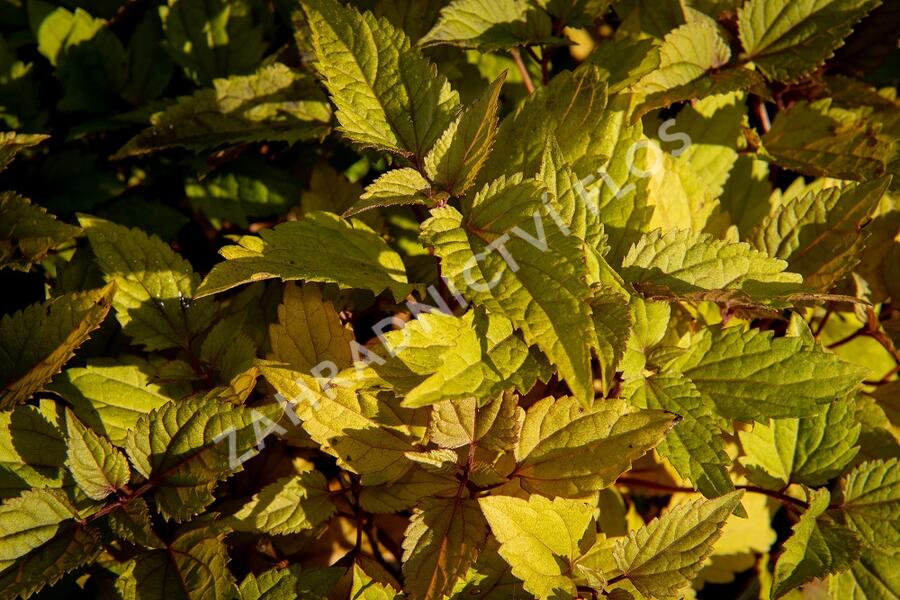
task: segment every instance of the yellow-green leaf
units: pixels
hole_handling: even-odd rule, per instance
[[[710,500],[701,500],[678,505],[645,526],[628,534],[627,538],[618,542],[614,550],[615,559],[624,576],[643,594],[653,598],[664,599],[676,597],[680,589],[690,584],[691,580],[699,571],[720,535],[725,522],[739,503],[743,493],[738,491]]]
[[[125,333],[148,350],[157,350],[169,348],[189,348],[193,338],[209,326],[215,316],[216,308],[210,300],[198,301],[194,299],[200,279],[189,263],[176,253],[163,241],[136,228],[131,229],[99,218],[81,215],[79,220],[86,233],[105,279],[116,283],[116,290],[113,300],[117,318]]]
[[[50,249],[70,240],[81,233],[81,229],[58,220],[44,209],[32,203],[27,199],[13,192],[0,192],[0,266],[27,271],[32,263],[38,262],[46,256]]]
[[[4,316],[0,322],[0,338],[2,345],[0,356],[0,409],[7,410],[28,399],[51,379],[71,357],[77,347],[87,340],[91,332],[99,326],[111,308],[116,285],[110,284],[97,290],[69,294],[38,304],[34,304],[18,312]]]
[[[894,554],[900,552],[900,486],[900,459],[894,458],[887,461],[881,460],[866,462],[853,469],[842,482],[843,501],[840,506],[849,526],[860,535],[871,548],[883,553]]]
[[[738,29],[747,59],[752,61],[769,78],[778,81],[794,81],[818,67],[841,45],[855,23],[881,2],[877,0],[795,0],[780,2],[769,0],[749,0],[738,10]]]
[[[96,500],[100,500],[121,489],[128,483],[131,473],[128,463],[124,455],[108,441],[83,425],[71,411],[66,409],[66,420],[68,445],[67,450],[67,465],[78,487],[88,496]]]
[[[593,516],[594,508],[582,501],[557,498],[552,500],[538,495],[532,495],[527,499],[504,496],[486,496],[478,501],[493,534],[500,543],[499,553],[512,569],[512,573],[524,582],[524,589],[539,598],[575,597],[576,590],[574,565],[577,559],[587,552],[594,542],[595,534]]]
[[[487,525],[476,500],[457,497],[445,499],[426,499],[414,510],[403,541],[403,570],[406,592],[411,600],[439,600],[451,591],[458,580],[463,576],[474,562],[487,534]]]
[[[331,95],[341,132],[356,143],[409,156],[423,157],[450,123],[459,105],[458,95],[450,87],[448,82],[418,50],[412,47],[409,39],[403,31],[395,29],[387,20],[339,3],[335,0],[304,0],[301,5],[305,13],[311,43],[316,55],[316,67]]]
[[[784,543],[784,549],[775,566],[771,595],[772,599],[779,598],[792,589],[814,578],[823,578],[827,575],[841,572],[847,569],[859,558],[862,548],[862,544],[857,536],[850,530],[832,523],[828,518],[823,516],[829,505],[830,495],[826,489],[813,492],[809,507],[792,529],[792,536]]]
[[[333,214],[317,211],[307,214],[301,221],[291,221],[261,232],[259,236],[241,236],[237,244],[223,247],[220,251],[226,260],[214,266],[197,290],[198,297],[215,294],[249,282],[278,278],[284,281],[298,280],[335,283],[342,288],[368,289],[376,293],[388,288],[397,300],[404,298],[410,292],[402,259],[373,230],[358,220],[346,221]]]
[[[323,299],[320,289],[314,285],[299,286],[290,284],[284,287],[283,301],[278,308],[278,322],[269,326],[269,337],[272,348],[271,359],[289,364],[296,370],[308,372],[324,361],[329,361],[339,370],[352,365],[351,343],[354,339],[352,329],[342,324],[339,316],[332,303]]]
[[[336,508],[330,499],[326,480],[318,471],[308,471],[300,474],[280,478],[276,481],[264,487],[236,512],[227,522],[237,531],[264,532],[272,534],[290,534],[317,527],[324,522],[335,512]]]
[[[518,464],[512,476],[518,477],[524,490],[549,496],[580,497],[612,484],[618,476],[630,468],[631,463],[659,443],[677,420],[675,415],[657,410],[641,410],[629,412],[622,402],[601,401],[586,409],[573,397],[558,399],[548,397],[534,404],[527,411],[517,451]]]

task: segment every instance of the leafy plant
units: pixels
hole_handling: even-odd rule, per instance
[[[900,247],[897,4],[872,0],[371,0],[83,2],[29,0],[0,9],[0,118],[10,131],[1,136],[0,258],[4,313],[0,329],[0,596],[6,597],[444,599],[561,598],[898,598],[900,545]]]

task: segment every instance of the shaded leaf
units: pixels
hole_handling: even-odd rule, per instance
[[[324,361],[332,362],[338,370],[352,366],[351,343],[354,339],[352,329],[342,324],[339,316],[332,303],[323,299],[321,291],[314,285],[289,285],[284,286],[283,300],[278,309],[278,322],[269,325],[269,337],[272,348],[271,359],[289,364],[296,370],[308,372]]]
[[[180,98],[170,107],[151,116],[152,126],[133,138],[112,157],[122,158],[173,147],[182,147],[194,150],[212,149],[223,145],[263,141],[283,141],[291,143],[323,137],[330,130],[331,110],[311,76],[290,69],[279,62],[262,68],[252,75],[237,75],[213,81],[213,88],[197,90],[193,95]],[[189,0],[177,0],[183,4]]]
[[[27,199],[13,192],[0,192],[0,267],[7,267],[19,270],[29,270],[31,264],[42,260],[52,248],[70,240],[81,233],[80,228],[62,222],[42,208],[33,204]]]
[[[165,518],[183,521],[202,511],[214,500],[212,492],[218,482],[241,468],[242,462],[254,455],[267,434],[272,422],[276,422],[280,415],[277,405],[255,409],[236,407],[213,399],[193,399],[167,403],[140,418],[135,428],[128,432],[125,448],[133,467],[147,479],[153,478],[155,485],[154,501],[158,510]]]

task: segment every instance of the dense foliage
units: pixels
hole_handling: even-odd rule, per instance
[[[321,599],[816,598],[884,600],[900,598],[900,188],[900,101],[897,97],[900,2],[870,0],[374,0],[343,4],[335,0],[4,0],[0,5],[0,190],[0,283],[0,597]]]

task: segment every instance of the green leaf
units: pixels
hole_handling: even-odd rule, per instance
[[[701,393],[715,403],[717,413],[724,417],[765,422],[771,418],[804,417],[816,415],[835,398],[845,397],[856,388],[865,376],[865,370],[845,362],[818,347],[806,347],[800,338],[773,338],[772,333],[753,329],[746,331],[734,327],[725,329],[715,328],[705,329],[692,339],[690,350],[666,366],[666,370],[680,372],[690,379]]]
[[[747,91],[767,99],[770,95],[763,78],[757,72],[741,67],[731,67],[710,71],[705,75],[691,81],[648,94],[644,98],[635,109],[633,118],[637,118],[653,110],[666,107],[679,102],[742,91]],[[673,77],[673,81],[680,81],[679,77]]]
[[[579,177],[592,173],[597,167],[598,158],[612,156],[607,150],[608,126],[614,123],[607,111],[607,89],[604,73],[592,64],[571,72],[565,71],[531,95],[500,123],[494,147],[502,150],[491,154],[479,175],[479,185],[492,181],[504,175],[521,172],[527,176],[538,172],[548,136],[554,134],[559,143],[562,155]]]
[[[499,95],[507,73],[505,71],[489,85],[487,89],[450,124],[424,159],[425,170],[431,180],[453,196],[462,196],[474,185],[478,174],[491,153],[498,129],[498,115]]]
[[[223,381],[229,381],[251,368],[256,357],[257,347],[247,334],[241,331],[244,316],[238,313],[220,320],[212,327],[201,345],[199,356],[200,360],[211,366]]]
[[[453,598],[460,597],[476,600],[508,600],[516,598],[520,595],[523,586],[522,581],[512,574],[509,566],[498,552],[499,544],[493,536],[489,536],[481,550],[477,561],[470,569],[465,578],[459,581],[454,591]]]
[[[654,180],[645,174],[657,172],[658,152],[648,150],[652,144],[644,134],[641,122],[631,123],[630,95],[613,96],[607,107],[603,133],[593,144],[595,154],[610,157],[586,166],[575,172],[593,183],[588,187],[589,198],[596,194],[599,220],[603,223],[610,250],[605,259],[611,266],[618,267],[630,247],[644,232],[648,231],[657,207],[651,206],[649,184]],[[649,151],[638,152],[643,147]]]
[[[376,16],[387,18],[396,28],[404,30],[413,42],[419,40],[436,22],[443,2],[438,0],[427,0],[423,2],[410,3],[403,0],[379,0],[372,9]]]
[[[8,129],[20,129],[35,130],[41,127],[46,121],[46,114],[40,105],[39,96],[39,91],[35,75],[33,63],[20,60],[12,46],[5,39],[0,41],[0,72],[2,76],[0,83],[0,93],[3,97],[8,99],[0,110],[0,119]],[[0,156],[0,171],[4,165],[6,159]],[[8,136],[4,131],[3,136]]]
[[[76,415],[95,431],[103,434],[116,444],[124,442],[127,432],[134,428],[141,416],[147,414],[173,399],[179,399],[190,394],[190,384],[158,381],[167,377],[159,365],[134,356],[126,356],[115,359],[92,359],[85,367],[69,368],[48,387],[70,403]]]
[[[162,43],[164,36],[158,11],[147,11],[131,34],[126,48],[127,70],[127,77],[121,92],[122,97],[135,106],[139,106],[146,101],[157,97],[165,90],[173,73],[173,65]]]
[[[742,135],[742,122],[746,114],[746,108],[743,95],[734,93],[710,96],[686,106],[678,115],[677,122],[678,130],[690,138],[690,144],[678,154],[677,162],[689,163],[694,174],[702,175],[702,185],[709,189],[713,198],[719,198],[722,194],[724,185],[738,159],[738,150]]]
[[[784,201],[776,206],[751,235],[754,247],[770,256],[788,261],[791,270],[801,274],[807,287],[824,292],[828,291],[854,268],[865,244],[866,237],[862,228],[886,191],[891,180],[889,176],[871,182],[830,187],[817,192],[811,191],[800,197]]]
[[[885,211],[877,216],[866,228],[870,234],[866,246],[861,255],[856,270],[866,281],[872,289],[872,302],[878,302],[888,297],[900,297],[900,269],[896,266],[900,264],[900,240],[896,240],[896,233],[900,226],[900,209],[889,211]]]
[[[535,44],[553,43],[551,20],[540,4],[532,0],[454,0],[442,9],[437,23],[418,43],[423,46],[449,44],[464,48],[475,48],[485,51]]]
[[[457,448],[470,445],[485,449],[503,452],[513,449],[516,445],[524,413],[518,406],[517,397],[510,393],[505,393],[480,406],[474,398],[469,398],[452,401],[444,401],[434,406],[429,431],[429,439],[442,448]]]
[[[360,566],[357,562],[353,566],[353,576],[352,586],[350,594],[350,600],[402,600],[402,595],[390,585],[373,580]]]
[[[659,2],[648,3],[642,0],[618,0],[615,12],[622,17],[623,21],[619,28],[622,32],[632,36],[662,38],[669,32],[688,22],[685,4],[677,0],[663,0]],[[699,14],[691,13],[692,21]],[[687,6],[693,6],[693,1]]]
[[[644,94],[661,93],[692,82],[707,73],[707,71],[721,67],[729,61],[731,52],[715,21],[707,17],[702,17],[678,27],[667,34],[659,48],[659,67],[643,77],[634,87]]]
[[[841,572],[849,568],[860,556],[862,545],[858,537],[850,530],[833,524],[823,515],[828,508],[830,496],[827,490],[823,489],[812,493],[810,506],[793,527],[791,536],[784,544],[784,549],[775,566],[771,598],[779,598],[792,589],[814,578],[823,578],[827,575]]]
[[[875,550],[863,550],[859,560],[852,564],[849,569],[829,578],[829,591],[833,600],[891,600],[900,596],[900,577],[896,568],[896,561],[894,556],[887,554],[883,554]]]
[[[395,481],[404,475],[413,465],[406,456],[406,452],[415,451],[414,443],[424,435],[425,412],[400,407],[398,402],[390,402],[369,392],[355,390],[352,381],[339,381],[325,389],[310,375],[264,363],[260,368],[263,375],[294,409],[304,429],[322,450],[335,456],[342,467],[359,474],[364,485],[374,485]]]
[[[840,507],[848,524],[872,549],[889,554],[900,552],[898,537],[900,530],[900,459],[894,458],[888,461],[880,460],[862,463],[850,472],[842,482],[843,501]]]
[[[573,397],[558,399],[548,397],[532,405],[527,411],[516,453],[518,464],[512,476],[518,477],[523,488],[533,493],[541,493],[549,496],[580,497],[612,484],[618,476],[630,468],[631,463],[659,443],[674,424],[676,417],[672,414],[656,410],[628,411],[623,403],[610,401],[597,402],[592,408],[586,409]]]
[[[597,354],[602,366],[602,374],[603,390],[607,392],[611,389],[616,371],[625,353],[631,324],[631,316],[628,303],[628,298],[617,291],[595,287],[594,296],[591,301],[592,318],[597,338]]]
[[[63,111],[84,111],[98,113],[114,111],[119,101],[119,96],[125,84],[126,64],[125,50],[120,41],[104,19],[95,18],[80,7],[71,12],[60,6],[36,0],[28,0],[29,17],[39,50],[56,68],[56,75],[63,87],[63,96],[57,106]]]
[[[368,12],[361,14],[354,8],[344,6],[333,0],[305,0],[302,4],[316,57],[316,67],[331,95],[341,132],[352,141],[364,146],[395,152],[405,156],[424,157],[453,119],[459,103],[458,96],[450,87],[448,82],[418,50],[414,49],[405,33],[396,29],[385,19],[378,19]]]
[[[691,580],[700,570],[705,560],[712,551],[714,544],[721,534],[722,526],[740,502],[743,492],[737,491],[712,500],[698,500],[688,503],[679,504],[645,526],[629,533],[627,538],[617,542],[614,552],[615,559],[624,576],[643,594],[655,598],[670,598],[678,596],[678,590],[690,584]]]
[[[818,176],[826,176],[857,181],[867,181],[897,170],[888,169],[891,157],[896,151],[896,143],[894,139],[882,132],[881,124],[870,118],[864,109],[851,110],[835,107],[829,97],[814,102],[800,101],[777,115],[772,124],[772,128],[762,137],[764,151],[760,153],[761,157],[798,172]]]
[[[288,364],[295,370],[308,372],[324,361],[332,362],[338,370],[352,366],[351,344],[354,340],[352,328],[343,325],[333,303],[323,300],[321,291],[314,285],[299,286],[291,284],[284,286],[283,300],[278,309],[278,322],[269,325],[269,337],[272,349],[271,359]]]
[[[739,290],[748,294],[769,297],[797,290],[802,282],[801,275],[784,271],[788,266],[785,261],[773,258],[753,249],[749,244],[716,239],[707,234],[697,234],[685,229],[673,229],[666,233],[657,230],[645,235],[633,245],[624,259],[622,273],[623,277],[642,291],[656,294],[661,289],[677,294],[706,290]]]
[[[626,380],[645,376],[644,369],[647,363],[647,357],[652,349],[660,343],[666,335],[666,331],[670,320],[671,308],[668,303],[646,300],[634,294],[629,300],[629,308],[631,328],[627,339],[625,353],[621,364],[623,376]]]
[[[319,472],[309,471],[295,475],[283,477],[261,489],[258,493],[229,519],[229,523],[236,531],[263,532],[274,534],[289,534],[315,528],[329,519],[336,509],[330,499],[326,480]]]
[[[88,339],[92,331],[99,327],[109,311],[112,303],[115,286],[111,284],[97,290],[67,294],[41,303],[31,305],[16,313],[4,315],[0,322],[0,339],[2,343],[2,354],[0,358],[0,380],[2,387],[0,394],[0,410],[7,410],[28,399],[51,379],[73,355],[76,348]]]
[[[168,5],[159,9],[165,35],[165,47],[174,61],[193,79],[200,84],[207,84],[215,78],[250,72],[257,66],[267,47],[262,26],[261,6],[249,0],[209,0],[199,3],[188,0],[168,0]]]
[[[2,556],[0,556],[0,570],[4,570],[29,553],[54,538],[62,523],[76,517],[75,510],[61,494],[51,491],[29,490],[18,497],[5,501],[0,508],[0,541],[2,541]]]
[[[699,393],[691,381],[679,375],[665,374],[637,380],[626,384],[623,392],[632,404],[641,408],[666,410],[682,418],[657,447],[657,452],[668,460],[679,474],[693,483],[696,488],[708,498],[720,496],[734,490],[734,486],[728,473],[730,462],[714,411],[715,407]]]
[[[344,569],[337,567],[325,567],[302,569],[299,564],[294,563],[283,569],[274,568],[257,575],[249,574],[240,585],[239,596],[242,600],[319,600],[327,596],[335,587],[338,581],[344,573]]]
[[[212,224],[219,229],[225,221],[247,228],[256,217],[267,217],[284,213],[295,204],[300,193],[300,187],[293,176],[265,161],[249,157],[231,162],[227,169],[218,170],[201,179],[190,179],[185,184],[185,193],[194,209],[209,217]]]
[[[748,0],[738,11],[738,30],[745,52],[744,58],[752,61],[769,79],[780,81],[795,81],[821,65],[841,45],[853,26],[871,10],[880,4],[879,0],[799,0],[789,3],[777,3],[766,0]]]
[[[243,461],[255,455],[257,448],[264,445],[265,435],[281,414],[277,405],[250,409],[219,402],[214,399],[190,399],[177,402],[170,402],[140,418],[136,426],[129,432],[124,446],[134,468],[147,479],[153,478],[155,485],[154,501],[158,510],[167,520],[183,521],[199,513],[214,500],[213,491],[217,483],[240,469]]]
[[[590,296],[580,239],[565,234],[549,216],[547,205],[541,201],[542,189],[536,182],[501,178],[483,189],[475,197],[471,211],[464,217],[451,206],[433,209],[431,218],[423,224],[422,238],[442,260],[442,272],[457,289],[490,312],[506,316],[516,328],[521,329],[526,342],[537,346],[557,368],[574,393],[585,405],[589,405],[594,395],[590,365],[590,350],[596,343],[588,300]]]
[[[49,490],[28,490],[17,498],[9,499],[0,506],[0,595],[11,598],[20,596],[26,598],[48,585],[52,585],[68,572],[81,566],[93,562],[101,550],[99,533],[94,529],[82,527],[74,521],[77,517],[75,509],[61,492]]]
[[[249,282],[275,278],[285,281],[298,280],[335,283],[343,289],[351,288],[368,289],[376,293],[388,288],[397,300],[404,298],[410,291],[402,259],[375,232],[358,220],[346,221],[330,213],[314,212],[306,215],[302,220],[284,223],[272,229],[263,230],[259,236],[242,236],[236,245],[226,246],[219,251],[227,260],[216,265],[198,288],[196,296],[201,297],[221,292]]]
[[[49,138],[49,135],[37,134],[28,134],[6,131],[0,133],[0,171],[6,168],[19,153],[37,145]]]
[[[487,524],[477,502],[472,499],[463,499],[458,497],[445,499],[426,499],[413,512],[403,540],[403,571],[406,591],[411,600],[439,600],[451,591],[458,580],[463,577],[474,562],[487,534]]]
[[[539,598],[575,597],[576,592],[574,564],[593,543],[595,535],[593,518],[594,508],[582,501],[557,498],[552,500],[538,495],[531,495],[527,500],[508,496],[487,496],[477,500],[493,534],[500,543],[499,553],[512,568],[512,573],[524,582],[524,589]]]
[[[224,145],[263,141],[282,141],[290,143],[324,137],[330,129],[331,109],[310,75],[293,70],[282,64],[277,63],[263,67],[252,75],[237,75],[213,81],[213,88],[197,90],[193,95],[180,98],[172,105],[151,117],[152,126],[133,138],[111,158],[118,159],[173,147],[182,147],[194,150],[212,149]],[[188,0],[177,0],[182,4]]]
[[[551,213],[555,225],[566,233],[565,229],[584,242],[583,252],[590,269],[594,269],[594,264],[602,261],[602,257],[607,251],[607,238],[599,210],[591,204],[584,191],[583,186],[563,156],[562,150],[554,134],[549,134],[543,153],[539,171],[535,178],[546,186],[549,196],[545,201],[552,203],[555,214]]]
[[[368,512],[375,513],[389,514],[411,509],[423,498],[431,496],[444,497],[452,496],[459,488],[459,480],[452,474],[437,473],[414,466],[401,477],[394,482],[364,487],[360,493],[360,506]]]
[[[860,450],[856,445],[862,425],[854,418],[852,402],[845,400],[828,403],[818,415],[801,419],[780,419],[754,424],[752,431],[740,431],[739,436],[746,456],[740,461],[748,471],[752,480],[766,486],[778,489],[793,483],[802,483],[812,486],[820,486],[839,475]]]
[[[82,215],[78,218],[86,233],[105,279],[117,283],[113,303],[117,318],[125,333],[148,351],[170,348],[190,348],[191,340],[211,324],[217,310],[211,301],[194,301],[199,281],[190,264],[157,237],[148,235],[139,229],[132,229],[98,218]]]
[[[415,169],[409,167],[387,171],[367,187],[356,203],[344,212],[342,216],[347,217],[372,209],[408,205],[433,205],[431,184]]]
[[[453,400],[474,397],[480,402],[494,398],[507,389],[514,388],[526,393],[538,378],[546,379],[550,376],[543,362],[515,333],[512,323],[503,316],[493,316],[477,310],[468,312],[461,317],[435,312],[420,314],[416,320],[408,322],[402,330],[390,332],[384,335],[385,351],[389,356],[382,365],[375,361],[369,365],[378,377],[390,383],[395,392],[404,394],[403,406],[420,407],[446,400]]]
[[[24,490],[32,488],[58,488],[63,486],[63,468],[66,456],[66,442],[63,433],[52,420],[50,415],[34,406],[20,405],[13,410],[0,412],[0,497],[4,498],[16,496]]]
[[[659,67],[659,54],[657,48],[657,42],[651,38],[639,39],[624,35],[616,39],[601,42],[589,56],[586,61],[598,67],[607,83],[610,94],[615,94],[631,86],[647,74]]]
[[[128,483],[131,473],[126,457],[107,440],[85,427],[68,408],[66,414],[66,421],[68,445],[67,450],[67,465],[78,487],[89,497],[96,500],[102,500],[110,494],[119,491]]]
[[[112,512],[107,519],[107,523],[113,533],[119,537],[132,543],[152,549],[159,549],[164,548],[165,544],[154,531],[146,501],[142,498],[134,498],[123,504],[119,509]]]
[[[178,533],[174,540],[163,549],[140,554],[127,562],[125,574],[116,580],[116,590],[124,598],[131,599],[170,600],[199,600],[205,598],[234,598],[236,591],[235,581],[227,566],[228,556],[224,539],[229,530],[206,519]]]
[[[0,267],[9,267],[17,270],[28,271],[32,263],[40,262],[51,249],[81,234],[80,228],[59,221],[44,209],[31,203],[31,201],[13,192],[0,192]]]
[[[653,208],[653,214],[645,231],[661,228],[664,234],[686,230],[698,233],[708,228],[708,221],[718,205],[709,187],[704,180],[687,160],[676,160],[673,155],[653,151],[654,160],[658,161],[653,168],[647,185],[648,203]],[[687,151],[691,148],[682,146],[681,150]]]

